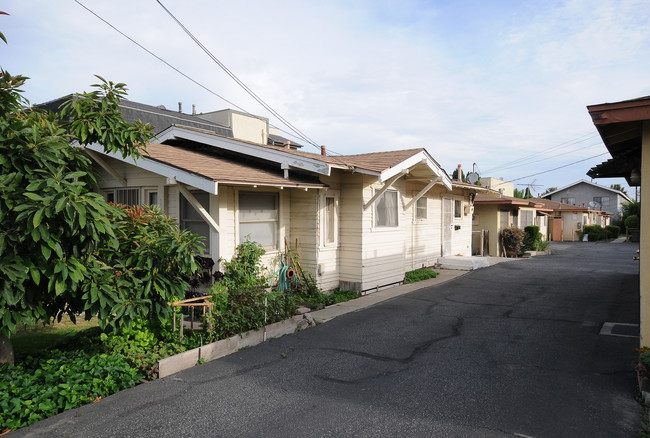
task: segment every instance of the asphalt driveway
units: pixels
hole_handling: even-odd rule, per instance
[[[400,436],[471,437],[634,437],[641,421],[641,410],[637,402],[634,371],[638,338],[599,334],[605,322],[638,323],[638,262],[631,260],[639,244],[568,243],[553,245],[553,255],[507,262],[472,272],[444,284],[427,287],[339,317],[316,327],[271,341],[157,381],[151,382],[14,432],[10,436],[136,437],[221,436],[235,437],[342,436],[379,437]]]

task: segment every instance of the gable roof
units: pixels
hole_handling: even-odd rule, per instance
[[[580,184],[587,184],[598,188],[604,190],[614,193],[623,197],[629,202],[630,198],[625,194],[621,191],[604,186],[584,180],[581,180],[546,194],[542,197],[549,199],[549,197],[557,193]]]
[[[446,173],[426,150],[421,148],[350,155],[333,156],[307,152],[280,146],[267,145],[225,137],[210,131],[179,125],[173,125],[159,134],[158,138],[161,143],[172,143],[180,141],[188,141],[207,146],[224,149],[246,156],[253,157],[280,164],[284,170],[291,168],[326,175],[330,175],[332,167],[377,176],[380,182],[384,182],[401,172],[408,172],[415,177],[426,179],[439,178],[442,184],[451,190],[451,181]]]

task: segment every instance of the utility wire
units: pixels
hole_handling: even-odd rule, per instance
[[[261,105],[283,123],[297,135],[315,147],[320,149],[320,146],[283,117],[276,111],[254,92],[230,70],[195,37],[174,15],[173,13],[166,8],[160,0],[156,0],[157,2],[165,11],[181,28],[206,54],[243,89]]]
[[[503,169],[505,166],[512,167],[516,164],[547,153],[552,151],[566,147],[589,140],[597,135],[597,133],[589,133],[578,137],[574,139],[568,140],[557,145],[544,149],[541,151],[522,157],[509,162],[504,163],[498,167],[487,169],[486,172],[490,172]]]
[[[512,182],[524,179],[543,174],[547,173],[567,167],[576,164],[595,158],[604,155],[609,154],[609,152],[606,152],[596,155],[580,160],[563,165],[555,168],[540,172],[521,177],[514,179],[510,180],[510,182]]]
[[[522,166],[525,166],[554,158],[575,152],[582,151],[586,149],[590,148],[594,146],[602,146],[602,143],[593,143],[593,144],[564,152],[535,160],[509,165],[502,166],[497,169],[500,171],[510,169]]]
[[[112,24],[90,9],[78,0],[73,0],[90,13],[128,40],[158,60],[179,74],[200,87],[206,91],[250,116],[260,119],[260,117],[250,113],[238,105],[230,101],[186,74],[159,56],[154,53],[120,30]],[[302,141],[306,141],[308,140],[281,129],[280,131]]]

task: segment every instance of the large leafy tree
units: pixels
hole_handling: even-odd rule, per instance
[[[125,85],[100,78],[93,91],[75,95],[56,114],[31,108],[19,90],[27,78],[0,70],[0,336],[10,336],[19,324],[31,324],[68,314],[74,322],[76,315],[99,316],[100,327],[127,325],[135,318],[144,316],[162,321],[171,314],[166,302],[174,295],[181,295],[187,285],[181,278],[197,269],[193,254],[201,246],[196,236],[182,231],[159,211],[126,212],[121,208],[107,204],[101,196],[90,191],[95,181],[90,159],[83,151],[83,146],[99,142],[106,150],[136,159],[141,157],[150,135],[150,127],[139,122],[130,124],[123,119],[119,103],[126,93]]]

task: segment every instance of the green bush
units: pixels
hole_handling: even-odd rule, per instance
[[[408,272],[406,272],[405,277],[405,283],[409,284],[417,282],[436,277],[438,273],[430,269],[426,268],[422,268]]]
[[[606,228],[607,234],[609,238],[611,238],[615,239],[619,237],[620,233],[620,227],[616,225],[608,225]]]
[[[629,230],[634,229],[638,229],[639,227],[639,216],[635,215],[631,215],[627,217],[626,217],[625,221],[624,221],[626,229],[629,234]]]
[[[597,241],[605,240],[605,229],[599,225],[585,225],[582,230],[583,234],[588,234],[588,241],[592,242]]]
[[[94,354],[81,351],[69,351],[51,350],[51,358],[41,360],[30,358],[19,365],[0,364],[0,431],[7,429],[15,429],[26,426],[59,413],[100,399],[118,391],[135,386],[142,376],[138,371],[130,366],[123,357],[104,354]]]
[[[502,242],[506,252],[506,255],[510,257],[516,257],[521,255],[522,251],[524,236],[524,231],[517,227],[512,227],[508,228],[501,229],[501,236]]]
[[[539,230],[539,226],[533,225],[529,225],[524,228],[524,233],[523,247],[525,251],[545,251],[548,247],[548,242],[544,241],[542,233]]]

